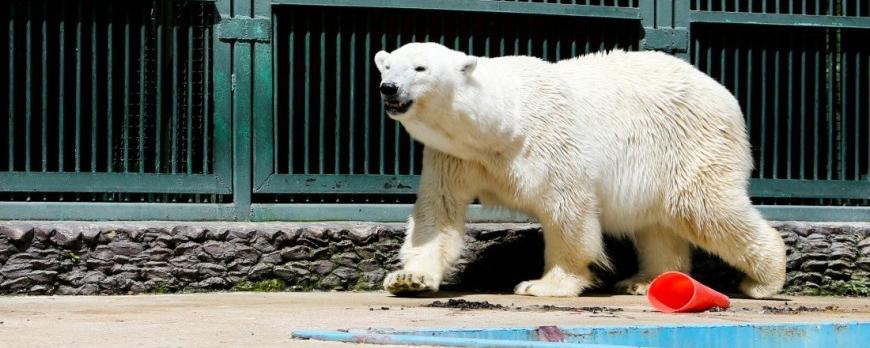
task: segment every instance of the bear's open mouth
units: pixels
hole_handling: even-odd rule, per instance
[[[410,100],[405,102],[401,102],[397,100],[385,100],[384,104],[386,112],[391,115],[398,115],[407,112],[412,105],[414,100]]]

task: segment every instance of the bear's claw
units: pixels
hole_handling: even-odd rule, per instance
[[[385,277],[384,284],[384,289],[393,294],[399,296],[413,296],[428,292],[433,292],[438,290],[438,286],[433,277],[425,274],[409,271],[397,271],[389,274]]]

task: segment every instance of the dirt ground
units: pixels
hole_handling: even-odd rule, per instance
[[[734,299],[729,310],[690,314],[665,314],[653,312],[642,296],[588,296],[572,298],[538,298],[499,294],[459,294],[443,293],[425,298],[397,298],[381,292],[356,293],[350,292],[315,293],[211,293],[207,294],[71,297],[0,297],[0,347],[243,347],[362,347],[367,346],[291,339],[292,330],[311,329],[424,328],[528,326],[760,322],[870,321],[870,299],[818,297],[786,297],[776,300],[752,300]]]

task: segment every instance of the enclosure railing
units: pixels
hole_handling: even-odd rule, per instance
[[[407,215],[416,191],[422,148],[396,123],[386,118],[376,88],[380,76],[371,61],[375,52],[415,41],[433,41],[479,56],[532,55],[553,61],[601,50],[660,50],[682,57],[721,82],[738,97],[745,114],[756,163],[750,190],[754,200],[770,219],[870,221],[870,44],[870,5],[860,0],[715,0],[576,0],[572,1],[388,0],[290,0],[210,1],[138,0],[122,2],[106,0],[10,0],[1,5],[0,21],[9,30],[0,40],[10,51],[0,56],[0,105],[5,105],[9,116],[0,126],[0,219],[331,220],[402,221]],[[525,220],[523,216],[473,206],[471,220]]]

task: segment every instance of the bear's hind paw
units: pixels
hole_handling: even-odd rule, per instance
[[[428,292],[434,292],[438,290],[438,283],[432,276],[422,273],[402,270],[390,273],[385,277],[384,284],[384,289],[393,294],[399,296],[413,296]]]

